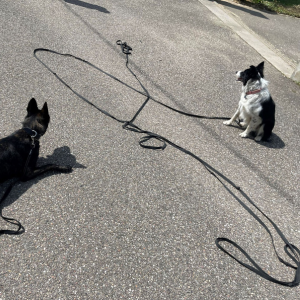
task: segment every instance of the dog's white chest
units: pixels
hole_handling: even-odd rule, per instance
[[[262,108],[259,99],[258,95],[247,95],[246,98],[244,93],[242,93],[240,101],[240,108],[242,113],[249,115],[259,115],[260,112]]]

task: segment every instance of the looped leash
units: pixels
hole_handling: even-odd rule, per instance
[[[151,134],[152,135],[148,134],[150,135],[145,136],[140,139],[139,144],[140,146],[147,149],[158,150],[163,150],[165,149],[167,145],[165,141],[158,136]],[[145,143],[152,139],[155,139],[163,143],[163,145],[161,146],[156,146],[146,145]]]
[[[270,235],[275,252],[280,262],[291,268],[296,269],[295,279],[291,282],[286,282],[280,281],[270,276],[260,268],[250,256],[238,245],[234,242],[226,238],[217,238],[216,243],[217,247],[234,259],[242,265],[262,277],[275,283],[291,287],[298,286],[300,281],[300,261],[299,263],[300,252],[298,248],[290,243],[272,220],[260,210],[241,188],[220,172],[211,166],[199,157],[186,149],[155,133],[143,130],[133,123],[134,121],[150,99],[156,103],[176,112],[191,117],[205,119],[210,119],[227,120],[230,118],[220,117],[211,117],[192,114],[177,110],[155,99],[151,96],[135,74],[128,66],[128,55],[131,54],[132,48],[125,43],[118,39],[117,43],[121,48],[122,52],[126,55],[126,67],[137,80],[144,91],[144,92],[137,90],[113,76],[105,72],[97,67],[86,61],[70,54],[63,54],[52,50],[40,48],[34,50],[34,55],[38,61],[48,69],[52,74],[81,99],[111,118],[119,122],[123,123],[123,129],[142,134],[146,134],[139,141],[140,146],[144,148],[156,150],[164,150],[168,144],[182,152],[192,157],[202,164],[208,172],[216,178],[223,186],[255,219],[267,232]],[[138,93],[148,97],[130,121],[125,121],[119,120],[110,114],[97,107],[74,90],[53,71],[40,59],[35,55],[39,51],[45,51],[64,56],[72,57],[89,65],[113,79]],[[285,245],[284,249],[287,255],[292,259],[296,266],[293,265],[283,260],[278,254],[276,250],[272,234],[266,225],[245,203],[228,188],[223,181],[232,187],[237,191],[251,204],[263,214],[271,223],[282,240],[284,241]],[[244,254],[247,259],[251,262],[253,266],[247,264],[237,259],[219,244],[223,242],[226,242],[234,246]],[[151,146],[146,143],[153,139],[162,143],[162,146]]]
[[[157,150],[163,150],[165,149],[167,145],[165,139],[161,136],[151,132],[142,130],[137,126],[130,122],[126,122],[123,126],[122,125],[123,129],[139,133],[146,134],[146,136],[142,136],[144,137],[140,138],[139,145],[144,148],[148,149]],[[150,139],[154,139],[160,141],[158,142],[162,142],[162,145],[160,146],[156,146],[148,145],[146,144]]]
[[[289,267],[296,269],[296,273],[293,281],[290,282],[280,281],[266,273],[239,245],[229,239],[225,238],[217,238],[215,242],[217,247],[225,253],[235,260],[240,264],[250,270],[263,278],[280,285],[291,287],[295,287],[299,285],[300,277],[300,270],[299,257],[300,253],[299,249],[295,246],[291,244],[287,245],[287,243],[284,248],[287,255],[296,263],[296,267],[286,262],[280,261]],[[253,266],[245,263],[235,257],[221,246],[219,242],[226,242],[232,245],[236,248],[251,262]],[[294,253],[294,256],[286,250],[289,249]]]

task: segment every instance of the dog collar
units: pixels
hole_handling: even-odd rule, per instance
[[[254,90],[246,92],[245,96],[246,95],[255,94],[260,92],[262,89],[256,89],[258,90]]]
[[[37,136],[37,132],[36,131],[29,128],[21,128],[28,134],[28,136],[29,134],[32,139],[36,137]]]
[[[31,140],[31,149],[29,153],[28,160],[31,155],[33,148],[35,148],[35,137],[37,136],[37,132],[36,131],[29,128],[23,128],[24,131],[30,136]]]

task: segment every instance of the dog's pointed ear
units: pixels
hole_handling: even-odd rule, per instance
[[[42,109],[41,108],[41,112],[44,118],[49,120],[47,121],[50,121],[50,118],[48,110],[47,102],[45,102]]]
[[[42,110],[41,110],[44,115],[47,114],[48,116],[49,112],[48,114],[48,109],[47,102],[45,102],[43,106]]]
[[[262,78],[264,77],[264,61],[262,62],[256,67]]]
[[[38,110],[38,108],[36,100],[33,97],[29,102],[27,108],[27,110],[28,114],[32,114],[37,112]]]

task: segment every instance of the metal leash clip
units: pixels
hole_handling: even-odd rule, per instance
[[[131,54],[132,49],[129,45],[128,46],[126,42],[122,42],[121,40],[118,40],[116,43],[121,46],[122,50],[123,53],[129,55]]]
[[[37,132],[34,130],[32,130],[32,133],[34,134],[30,135],[32,143],[31,146],[32,149],[35,148],[34,138],[37,136]]]

